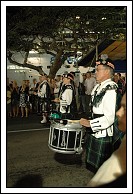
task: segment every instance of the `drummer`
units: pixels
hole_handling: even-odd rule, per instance
[[[62,119],[72,119],[74,117],[73,112],[74,114],[74,110],[72,110],[72,106],[74,98],[74,91],[72,86],[74,81],[74,76],[70,73],[63,75],[63,86],[61,91],[60,94],[59,98],[55,98],[53,101],[57,103],[58,101],[60,104],[59,113],[60,111],[61,115]]]

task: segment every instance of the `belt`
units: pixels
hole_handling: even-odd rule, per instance
[[[93,117],[94,119],[97,118],[104,116],[104,114],[93,114]]]

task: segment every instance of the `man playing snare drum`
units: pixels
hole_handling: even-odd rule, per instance
[[[57,102],[61,103],[60,104],[60,106],[59,110],[62,116],[62,119],[69,119],[73,118],[74,114],[73,116],[74,111],[72,105],[75,104],[74,101],[75,97],[74,99],[74,94],[73,83],[74,77],[71,73],[67,73],[69,74],[64,75],[63,80],[63,86],[61,91],[60,94],[59,98],[56,98],[52,101]]]
[[[86,159],[86,165],[88,169],[94,172],[96,172],[103,162],[108,159],[114,150],[118,148],[121,142],[121,139],[123,134],[119,131],[117,127],[117,123],[115,118],[115,114],[117,109],[117,89],[118,87],[116,83],[112,81],[112,78],[114,74],[114,64],[112,60],[108,58],[109,57],[105,54],[106,55],[101,55],[101,58],[96,61],[96,78],[97,84],[92,91],[91,95],[92,101],[91,99],[92,113],[92,118],[93,119],[89,120],[82,118],[80,120],[80,124],[88,128],[89,131],[87,135]]]

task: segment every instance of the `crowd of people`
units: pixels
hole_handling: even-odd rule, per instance
[[[106,183],[113,180],[120,175],[126,172],[125,167],[126,159],[124,158],[123,170],[119,170],[121,166],[116,162],[117,167],[116,172],[118,176],[112,174],[111,178],[107,179],[106,178],[108,170],[104,172],[103,168],[107,168],[112,169],[110,160],[114,162],[114,166],[117,159],[113,159],[115,154],[119,157],[122,149],[124,149],[125,154],[125,141],[126,125],[123,130],[119,120],[120,116],[119,111],[121,107],[126,106],[126,84],[120,73],[115,73],[115,64],[106,54],[102,54],[96,62],[95,73],[89,72],[82,74],[82,83],[81,81],[77,84],[75,81],[75,72],[65,73],[61,76],[56,76],[56,78],[51,80],[48,77],[45,73],[39,76],[39,82],[34,78],[32,85],[27,81],[23,81],[22,86],[18,87],[15,80],[7,86],[7,108],[8,116],[12,116],[15,117],[19,115],[28,117],[30,111],[42,114],[43,120],[42,118],[41,123],[46,123],[50,114],[50,111],[56,111],[59,115],[61,119],[76,119],[77,112],[79,115],[80,112],[85,113],[85,118],[80,118],[79,123],[86,128],[86,168],[95,173],[94,177],[89,184],[89,186],[95,186]],[[78,95],[79,103],[79,107],[77,104],[76,95]],[[104,183],[102,176],[107,180]],[[126,123],[126,118],[121,117]],[[115,172],[115,167],[112,172]],[[124,117],[126,112],[124,111]]]
[[[69,72],[66,72],[62,75],[58,75],[53,79],[49,79],[49,77],[45,74],[44,73],[45,76],[41,75],[39,77],[39,81],[35,78],[34,77],[32,82],[31,84],[29,80],[24,80],[23,79],[21,87],[20,85],[19,87],[16,80],[11,81],[7,86],[7,113],[9,117],[16,117],[20,116],[24,117],[24,116],[28,117],[30,113],[34,113],[41,114],[42,110],[42,102],[45,94],[45,90],[43,90],[44,87],[43,84],[44,79],[45,79],[48,84],[47,88],[51,87],[50,88],[49,94],[47,94],[47,97],[50,93],[50,99],[47,99],[51,101],[49,101],[56,110],[60,112],[59,109],[59,99],[61,96],[61,91],[63,82],[67,79],[64,77]],[[70,76],[72,76],[70,80],[71,83],[67,84],[66,83],[63,85],[72,85],[72,91],[73,91],[72,95],[73,97],[72,102],[68,102],[68,107],[71,103],[71,108],[74,103],[74,107],[70,109],[72,111],[80,113],[84,113],[89,116],[90,116],[91,112],[90,111],[90,104],[91,94],[92,90],[96,84],[96,78],[94,73],[88,72],[81,74],[81,78],[78,83],[76,83],[75,78],[75,74],[72,72],[70,72],[68,80],[69,80]],[[123,95],[126,87],[126,84],[123,78],[120,78],[120,76],[117,76],[121,73],[116,73],[113,78],[114,82],[116,82],[121,95]],[[42,96],[39,96],[39,90],[41,91],[42,90]],[[54,104],[54,98],[56,102]],[[43,86],[42,88],[39,86]],[[43,119],[44,121],[47,119]],[[44,122],[42,121],[42,123],[46,123]],[[46,75],[46,78],[42,78],[45,77]]]

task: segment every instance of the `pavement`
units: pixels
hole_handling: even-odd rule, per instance
[[[85,161],[85,148],[83,144],[83,151],[80,155],[76,153],[72,154],[57,153],[48,147],[50,123],[49,121],[47,124],[41,124],[42,117],[35,114],[30,114],[28,118],[14,117],[16,118],[7,118],[7,163],[7,171],[6,184],[7,188],[12,188],[17,187],[21,188],[26,187],[33,188],[43,188],[41,187],[50,188],[85,188],[88,182],[95,174],[91,172],[86,168]],[[80,118],[84,115],[79,115]]]
[[[29,129],[42,128],[50,126],[50,122],[46,124],[41,124],[40,121],[42,120],[42,116],[40,115],[34,114],[30,114],[29,117],[25,117],[21,118],[20,116],[16,117],[8,117],[7,120],[7,131],[14,130],[25,130]]]

